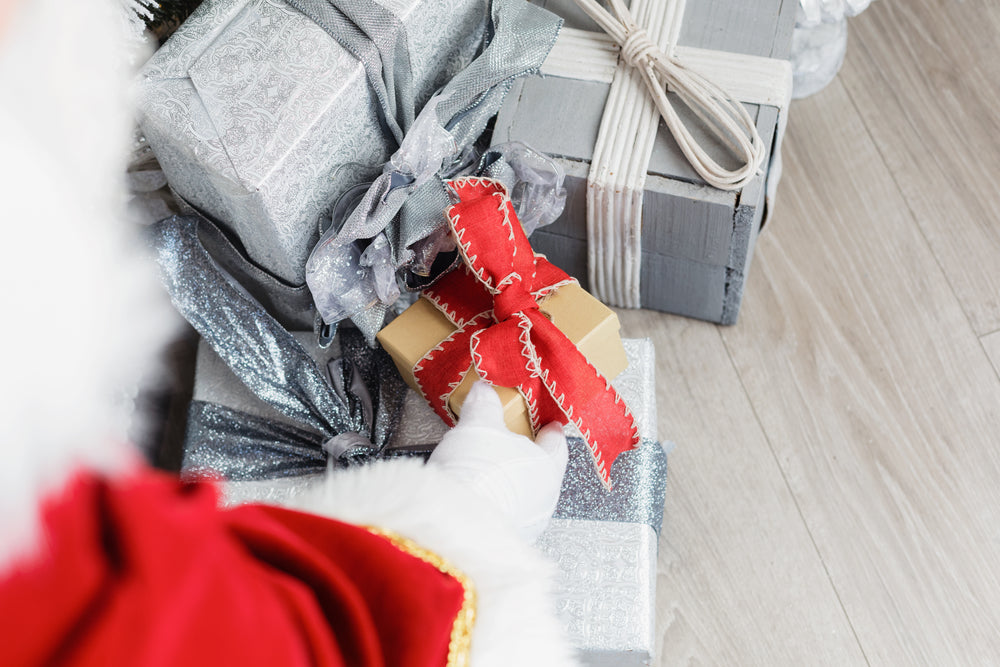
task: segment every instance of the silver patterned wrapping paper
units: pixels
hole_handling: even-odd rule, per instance
[[[142,69],[138,91],[140,124],[173,188],[202,211],[232,225],[251,259],[290,283],[303,284],[305,261],[318,237],[319,219],[341,194],[378,174],[394,148],[380,126],[376,104],[362,64],[313,21],[279,0],[207,0]],[[473,59],[482,39],[488,5],[482,0],[379,0],[406,28],[417,107]]]
[[[654,657],[654,617],[657,537],[652,528],[646,524],[554,518],[536,545],[557,565],[557,613],[567,629],[570,639],[580,652],[581,663],[593,667],[620,667],[651,664]]]

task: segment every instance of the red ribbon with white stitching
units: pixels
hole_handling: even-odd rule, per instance
[[[414,376],[426,399],[442,419],[453,425],[456,419],[447,406],[448,398],[472,366],[491,385],[516,388],[526,400],[533,431],[552,421],[574,422],[587,442],[603,484],[610,488],[609,468],[619,454],[638,445],[639,436],[632,414],[611,384],[539,309],[539,300],[574,280],[531,248],[503,185],[489,179],[461,178],[449,184],[460,200],[446,212],[465,263],[423,293],[456,326],[456,331],[414,364]]]

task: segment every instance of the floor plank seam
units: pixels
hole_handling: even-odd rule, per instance
[[[995,364],[989,350],[986,346],[985,338],[986,338],[993,334],[987,334],[979,338],[980,346],[984,353],[997,378],[1000,379],[1000,359]],[[994,335],[999,332],[993,332]]]
[[[846,622],[851,631],[858,648],[868,667],[872,665],[867,653],[830,572],[810,526],[803,512],[798,499],[791,487],[784,469],[776,453],[771,438],[766,429],[750,394],[729,347],[720,329],[716,326],[716,331],[721,341],[732,368],[735,373],[758,426],[763,436],[784,484],[793,503],[821,565]]]
[[[871,129],[866,118],[858,104],[850,86],[844,78],[838,76],[845,92],[855,110],[869,140],[874,148],[885,171],[889,176],[906,207],[907,212],[920,237],[924,242],[934,260],[956,302],[957,302],[970,330],[977,336],[983,335],[978,332],[948,273],[923,228],[912,205],[901,186],[896,173],[889,166],[887,157]],[[853,39],[850,43],[860,48],[866,58],[871,60],[873,56],[863,41],[859,39]],[[890,90],[884,75],[879,69],[879,75],[884,84],[882,90],[886,91]],[[906,119],[907,124],[914,133],[916,132],[912,122]],[[843,67],[850,67],[850,60],[846,60]]]

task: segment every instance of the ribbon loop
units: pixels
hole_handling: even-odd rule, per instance
[[[521,0],[491,0],[484,48],[471,63],[443,86],[419,112],[405,134],[398,137],[400,148],[343,225],[324,232],[306,263],[306,280],[324,322],[331,324],[349,316],[372,344],[397,291],[386,287],[397,280],[397,273],[413,266],[414,249],[445,224],[440,214],[448,203],[442,180],[452,162],[461,157],[461,149],[472,144],[498,109],[513,79],[538,69],[555,39],[559,22],[554,16]],[[386,260],[371,266],[360,265],[354,245],[376,237],[383,232],[392,244]]]

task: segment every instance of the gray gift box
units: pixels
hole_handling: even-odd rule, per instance
[[[318,239],[320,219],[346,190],[377,175],[395,147],[380,124],[375,98],[362,63],[311,19],[280,0],[207,0],[143,67],[138,88],[139,122],[172,187],[193,205],[229,226],[252,260],[290,283],[303,284],[306,259]],[[405,27],[416,107],[420,109],[432,93],[472,61],[482,41],[489,6],[483,0],[379,0]]]
[[[657,441],[654,348],[649,339],[622,339],[630,365],[612,382],[635,415],[642,440],[640,447],[620,455],[611,469],[613,491],[607,492],[597,477],[587,446],[572,426],[566,427],[570,445],[570,459],[556,514],[536,545],[558,566],[557,610],[584,665],[649,665],[655,656],[654,617],[657,541],[662,518],[666,479],[666,451]],[[204,341],[199,342],[193,398],[282,423],[288,420],[253,395]],[[396,453],[418,453],[430,451],[448,429],[420,396],[407,388],[400,427],[388,446]],[[305,477],[286,477],[275,479],[228,483],[226,496],[229,502],[266,501],[281,502],[301,491]],[[315,346],[311,333],[293,333],[322,367],[339,355],[336,343],[324,351]],[[202,468],[206,461],[186,456],[185,466]],[[197,450],[197,443],[188,442],[189,452]]]
[[[736,322],[754,246],[765,213],[769,171],[774,185],[780,170],[775,142],[779,141],[785,115],[775,106],[745,104],[768,151],[762,171],[739,191],[723,191],[707,185],[691,167],[661,120],[657,131],[646,176],[642,212],[639,297],[642,306],[724,324]],[[516,82],[498,117],[493,138],[494,144],[518,140],[555,157],[566,172],[567,204],[564,213],[555,223],[532,234],[532,247],[582,282],[587,290],[601,296],[588,282],[588,243],[586,213],[587,178],[610,83],[569,77],[547,62],[541,74]],[[687,3],[677,43],[679,58],[683,49],[700,49],[780,59],[788,58],[797,4],[780,0],[701,0]],[[598,27],[569,0],[534,0],[566,20],[561,40],[575,30],[598,31]],[[699,140],[711,146],[713,142],[685,106],[677,104],[678,113]],[[597,58],[590,71],[601,68]]]

